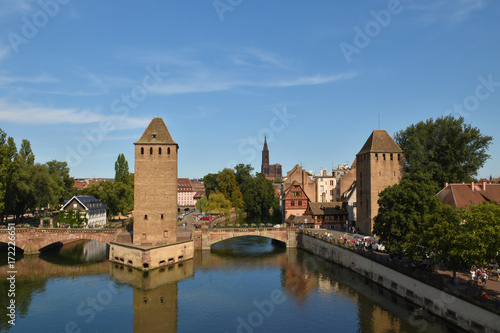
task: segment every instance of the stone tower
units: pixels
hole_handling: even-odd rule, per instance
[[[261,173],[265,175],[268,175],[269,173],[269,150],[267,144],[267,139],[265,136],[264,146],[262,152],[262,156]]]
[[[134,211],[133,243],[137,245],[156,245],[177,242],[177,185],[178,163],[178,144],[174,142],[162,118],[153,118],[139,140],[134,143],[135,147]]]
[[[356,156],[356,185],[357,207],[357,219],[356,226],[361,233],[371,235],[373,227],[373,219],[378,213],[378,203],[379,193],[388,186],[398,183],[403,175],[405,163],[402,149],[398,145],[385,130],[374,130],[360,151]]]

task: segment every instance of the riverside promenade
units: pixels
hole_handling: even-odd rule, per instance
[[[485,285],[478,285],[476,281],[471,281],[471,276],[468,269],[456,273],[457,279],[456,283],[452,282],[453,272],[443,267],[434,267],[430,270],[424,266],[416,264],[414,268],[411,262],[405,261],[401,259],[391,259],[387,253],[369,250],[366,250],[360,247],[357,248],[350,245],[344,245],[340,238],[346,236],[351,241],[353,234],[335,230],[317,229],[306,229],[307,232],[322,239],[329,240],[336,244],[362,255],[408,276],[456,296],[473,304],[500,315],[500,282],[498,278],[493,276]],[[488,296],[487,300],[481,299],[481,295],[484,291]],[[330,233],[330,237],[325,235]]]

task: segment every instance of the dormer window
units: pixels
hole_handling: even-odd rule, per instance
[[[156,139],[156,134],[154,133],[151,135],[152,139]]]

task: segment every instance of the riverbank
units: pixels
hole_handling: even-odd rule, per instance
[[[314,231],[306,230],[298,233],[298,247],[340,265],[350,269],[419,306],[424,310],[434,314],[466,330],[476,332],[500,332],[500,316],[497,314],[460,297],[458,286],[454,289],[444,290],[432,286],[422,281],[391,268],[388,255],[386,265],[375,259],[376,254],[362,250],[358,253],[349,247],[345,248],[339,243],[339,239],[326,237]]]

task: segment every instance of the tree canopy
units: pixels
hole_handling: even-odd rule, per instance
[[[27,212],[34,212],[40,209],[54,209],[66,199],[70,197],[73,192],[74,179],[69,176],[69,169],[66,162],[59,162],[55,160],[43,164],[35,163],[35,155],[28,140],[23,140],[18,151],[13,138],[8,136],[0,129],[0,221],[1,223],[6,215],[14,215],[17,220],[21,216]]]
[[[413,174],[408,174],[403,177],[400,183],[388,187],[381,192],[378,202],[379,206],[378,214],[374,219],[374,224],[373,233],[380,237],[380,240],[386,243],[386,247],[392,254],[407,254],[415,252],[414,246],[419,242],[413,239],[415,233],[419,233],[424,223],[426,215],[435,211],[438,201],[435,195],[439,189],[435,183],[426,181],[430,175],[421,172]]]
[[[396,133],[394,138],[404,152],[406,160],[407,171],[411,173],[420,172],[430,172],[430,179],[440,186],[447,182],[451,183],[470,182],[489,157],[487,153],[493,137],[484,135],[476,128],[464,123],[464,117],[456,118],[452,116],[444,116],[439,118],[422,121]]]
[[[119,214],[125,215],[132,211],[134,207],[134,179],[133,174],[130,174],[128,170],[128,163],[123,154],[119,154],[116,162],[115,163],[115,182],[105,181],[92,185],[90,188],[83,190],[83,194],[91,195],[103,201],[106,205],[110,216],[115,216]]]
[[[127,160],[125,158],[124,154],[119,154],[115,163],[115,182],[121,182],[124,184],[129,184],[130,180],[129,172],[129,168]]]
[[[227,168],[215,174],[211,173],[206,175],[204,179],[205,188],[209,202],[211,194],[216,192],[224,195],[225,198],[229,199],[233,207],[243,210],[252,216],[268,216],[271,208],[279,212],[279,200],[276,200],[272,181],[267,179],[261,174],[252,175],[253,169],[251,165],[247,164],[237,164],[234,169]]]

